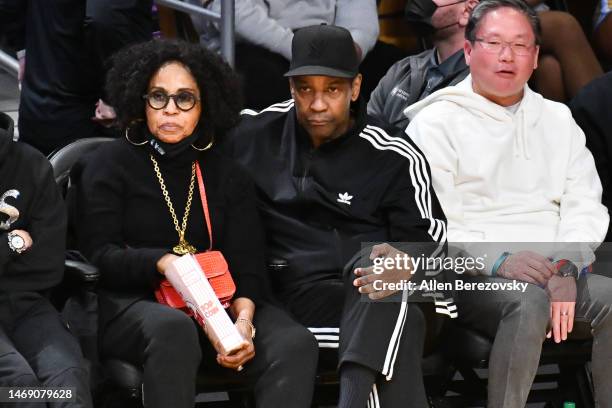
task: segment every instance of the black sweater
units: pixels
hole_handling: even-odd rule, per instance
[[[12,134],[8,135],[0,131],[0,292],[29,291],[45,291],[57,285],[62,280],[65,245],[66,216],[64,204],[53,176],[51,166],[44,156],[30,146],[12,141]],[[26,252],[18,254],[10,250],[8,245],[7,234],[14,229],[26,230],[33,238],[33,246]],[[14,222],[9,223],[8,213],[13,213],[16,208],[19,212],[19,216]],[[11,194],[10,190],[19,191],[18,196]]]
[[[118,297],[135,299],[150,296],[162,276],[156,271],[156,262],[178,243],[178,235],[164,199],[149,156],[151,149],[147,146],[135,147],[122,139],[107,143],[80,161],[75,171],[78,176],[78,240],[84,252],[101,271],[101,286]],[[248,176],[235,165],[211,151],[198,153],[191,149],[177,160],[172,161],[156,156],[180,225],[184,213],[193,160],[199,159],[205,185],[213,231],[213,247],[224,254],[237,287],[235,298],[244,296],[256,301],[261,300],[260,281],[264,275],[263,240],[255,202],[254,187]],[[191,210],[185,239],[200,251],[208,250],[209,240],[196,179]],[[128,301],[119,306],[115,313],[130,305]]]

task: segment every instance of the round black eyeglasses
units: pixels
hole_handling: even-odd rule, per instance
[[[176,106],[182,111],[188,111],[192,109],[200,99],[200,98],[190,92],[182,91],[176,94],[167,94],[164,92],[158,91],[154,91],[142,96],[147,102],[152,109],[159,110],[164,109],[168,104],[171,98],[173,99]]]

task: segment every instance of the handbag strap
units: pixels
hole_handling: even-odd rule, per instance
[[[210,218],[207,201],[206,193],[202,175],[200,167],[198,162],[196,160],[196,172],[198,181],[200,196],[201,200],[208,232],[209,238],[209,250],[212,250],[213,241],[212,238],[212,232]]]

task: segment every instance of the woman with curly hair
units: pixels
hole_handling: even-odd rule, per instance
[[[199,368],[253,384],[257,405],[261,407],[309,407],[317,362],[317,345],[312,335],[277,308],[266,302],[266,287],[263,236],[256,207],[253,183],[243,170],[217,153],[215,144],[238,120],[240,93],[235,75],[220,58],[197,45],[180,42],[157,40],[133,46],[117,53],[107,77],[107,92],[126,137],[106,144],[82,159],[78,190],[79,240],[85,252],[101,271],[99,298],[101,355],[104,359],[119,358],[143,368],[143,400],[146,407],[185,408],[194,406],[196,375]],[[232,355],[218,355],[195,321],[182,312],[156,302],[153,293],[171,262],[181,253],[205,251],[211,245],[196,175],[197,166],[201,169],[211,220],[212,248],[221,251],[226,259],[237,288],[229,311],[246,342]]]

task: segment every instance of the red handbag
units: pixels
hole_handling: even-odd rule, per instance
[[[236,287],[223,254],[219,251],[212,251],[212,231],[205,189],[199,163],[196,162],[196,171],[199,187],[200,196],[205,217],[209,238],[209,248],[206,252],[196,253],[194,256],[223,306],[226,308],[230,306],[232,298],[236,290]],[[155,297],[160,304],[165,304],[173,308],[180,309],[193,316],[192,310],[188,308],[178,292],[174,289],[169,281],[164,278],[155,292]]]

